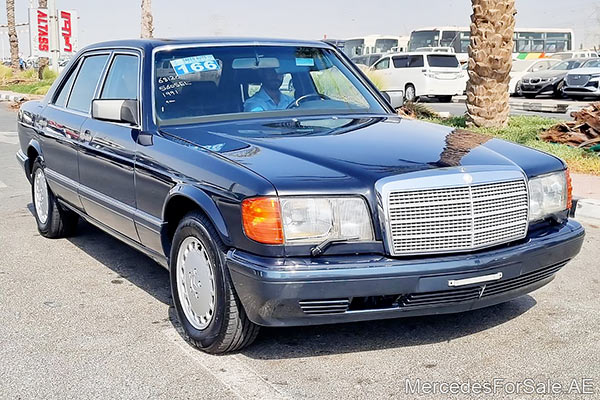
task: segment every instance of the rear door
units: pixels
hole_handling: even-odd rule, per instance
[[[97,86],[100,76],[108,58],[108,53],[101,53],[96,52],[86,54],[77,61],[65,75],[59,90],[44,111],[40,122],[42,147],[45,165],[45,171],[51,189],[56,195],[77,208],[82,209],[78,194],[79,174],[77,152],[82,140],[81,127],[88,116],[88,110],[80,106],[81,98],[91,95]]]
[[[136,206],[134,184],[134,166],[136,142],[140,127],[125,123],[97,120],[90,117],[82,126],[82,131],[87,140],[83,141],[80,147],[79,159],[80,181],[80,197],[87,214],[116,231],[136,241],[138,237],[133,220]],[[102,84],[98,87],[94,98],[109,99],[139,100],[140,54],[134,51],[115,51],[112,55]],[[88,105],[91,107],[91,98]]]

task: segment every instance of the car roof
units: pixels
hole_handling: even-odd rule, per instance
[[[334,46],[327,42],[316,40],[302,40],[288,39],[266,38],[232,37],[193,37],[191,38],[163,38],[141,39],[131,39],[108,41],[96,43],[85,47],[83,50],[87,51],[96,49],[115,48],[133,48],[146,51],[151,51],[155,48],[166,46],[187,46],[200,45],[204,46],[208,45],[223,46],[257,45],[290,46],[324,47],[329,48],[334,48]]]

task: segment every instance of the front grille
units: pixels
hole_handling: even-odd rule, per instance
[[[307,314],[330,314],[343,313],[347,311],[350,303],[350,299],[347,298],[343,299],[314,300],[303,300],[298,302],[303,312]]]
[[[394,255],[422,254],[465,251],[497,245],[525,237],[528,226],[528,194],[526,182],[523,178],[509,181],[479,184],[464,185],[459,187],[413,190],[390,191],[388,199],[387,208],[389,250]]]
[[[590,79],[590,75],[567,75],[566,81],[569,87],[570,86],[584,86],[588,83]]]
[[[568,261],[568,260],[513,278],[489,283],[484,285],[480,284],[471,287],[432,292],[416,293],[401,296],[398,300],[398,307],[403,308],[413,308],[437,306],[465,302],[502,294],[517,289],[528,286],[545,279],[551,276],[560,270]]]

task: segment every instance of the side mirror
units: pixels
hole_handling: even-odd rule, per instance
[[[102,120],[117,122],[123,122],[135,125],[139,125],[138,100],[108,99],[96,99],[92,101],[92,118]]]

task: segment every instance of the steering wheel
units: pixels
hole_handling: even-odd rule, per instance
[[[295,108],[300,106],[300,103],[312,98],[320,99],[325,100],[329,100],[329,97],[323,94],[317,93],[312,93],[304,95],[303,95],[287,106],[287,109]]]

